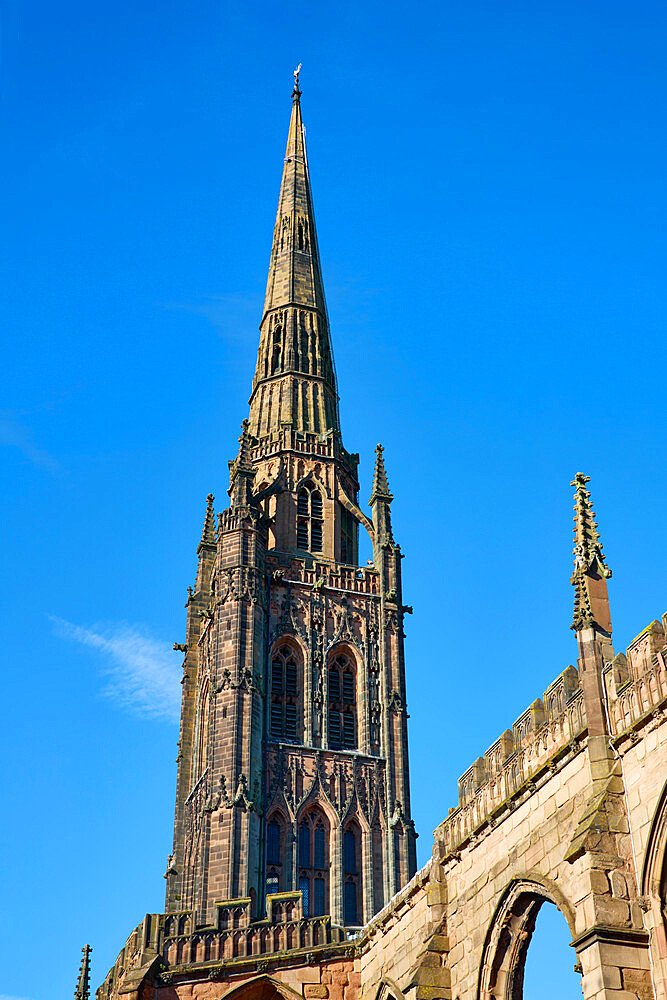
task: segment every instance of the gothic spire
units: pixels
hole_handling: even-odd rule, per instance
[[[291,427],[298,431],[323,434],[329,431],[339,432],[336,380],[317,240],[300,100],[299,71],[295,71],[295,83],[292,95],[292,108],[270,262],[257,363],[251,399],[250,430],[253,436],[260,438],[284,427]]]
[[[592,626],[606,634],[611,635],[611,621],[606,581],[612,574],[605,561],[590,494],[586,486],[591,478],[578,472],[571,484],[575,489],[574,544],[574,571],[570,581],[575,588],[574,613],[572,629],[578,631]]]
[[[92,949],[87,943],[82,949],[83,956],[81,962],[77,984],[74,995],[76,1000],[89,1000],[90,992],[89,976],[90,974],[90,955]]]

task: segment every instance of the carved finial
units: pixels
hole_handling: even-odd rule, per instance
[[[574,570],[570,581],[575,588],[574,615],[571,628],[576,631],[591,626],[597,626],[610,634],[611,628],[606,582],[613,574],[606,564],[591,499],[591,493],[586,487],[591,478],[578,472],[570,485],[575,488],[574,501]]]
[[[209,493],[206,499],[207,504],[201,539],[201,543],[206,544],[215,544],[215,519],[213,506],[215,498],[213,494]]]
[[[292,96],[297,99],[301,96],[301,91],[299,88],[299,76],[302,68],[302,64],[300,62],[297,68],[293,71],[294,79],[294,88]]]
[[[77,984],[74,995],[76,1000],[89,1000],[90,992],[89,978],[90,974],[90,956],[92,949],[87,943],[82,949],[83,956],[81,962]]]
[[[241,435],[238,440],[239,442],[239,449],[236,461],[237,468],[252,469],[250,446],[250,437],[248,429],[249,423],[247,418],[242,421],[242,428]]]
[[[371,498],[371,505],[376,497],[389,501],[393,499],[389,486],[386,472],[384,464],[383,453],[384,449],[382,445],[378,444],[376,448],[376,457],[373,480]]]

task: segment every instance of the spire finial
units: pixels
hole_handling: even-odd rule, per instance
[[[294,99],[298,100],[302,93],[299,87],[299,77],[302,67],[302,62],[297,67],[293,72],[294,80],[294,87],[292,95]]]
[[[213,505],[215,498],[213,494],[209,493],[206,499],[207,504],[201,539],[201,543],[206,544],[215,544],[215,521]]]
[[[577,473],[570,485],[575,488],[574,501],[574,571],[570,581],[575,588],[574,615],[572,627],[575,632],[590,626],[597,627],[610,634],[611,626],[606,581],[612,574],[605,561],[590,493],[586,487],[591,478],[581,473]]]
[[[74,995],[76,1000],[89,1000],[90,992],[89,975],[90,977],[90,956],[92,949],[87,943],[82,949],[83,956],[81,962],[77,984]]]
[[[383,454],[384,448],[381,443],[376,446],[376,457],[372,487],[371,504],[376,496],[390,501],[393,499],[389,486],[385,468]]]

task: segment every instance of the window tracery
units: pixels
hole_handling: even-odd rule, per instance
[[[303,908],[304,916],[320,916],[328,912],[329,906],[329,826],[321,810],[315,808],[306,813],[299,822],[297,839],[298,889],[303,893]]]
[[[270,713],[270,735],[275,738],[296,741],[302,738],[302,712],[300,692],[300,682],[301,668],[300,658],[292,645],[284,642],[275,647],[271,662],[270,684],[271,690]]]
[[[322,497],[318,489],[312,483],[308,482],[302,485],[297,494],[297,548],[316,553],[322,552],[323,530],[323,508]]]
[[[357,748],[356,693],[356,669],[351,657],[344,651],[339,650],[333,652],[329,662],[328,677],[328,741],[330,749],[344,749],[351,750]]]

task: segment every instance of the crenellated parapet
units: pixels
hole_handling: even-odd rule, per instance
[[[443,841],[447,850],[454,851],[469,839],[482,824],[494,825],[511,812],[517,802],[530,795],[541,775],[549,775],[565,759],[579,752],[579,742],[587,728],[582,694],[576,668],[570,665],[518,718],[461,777],[458,783],[459,803],[436,832],[436,839]]]
[[[624,654],[620,653],[610,662],[605,665],[603,674],[612,734],[616,741],[636,738],[633,731],[642,725],[651,714],[663,710],[667,701],[667,612],[660,621],[654,619],[630,644]]]

